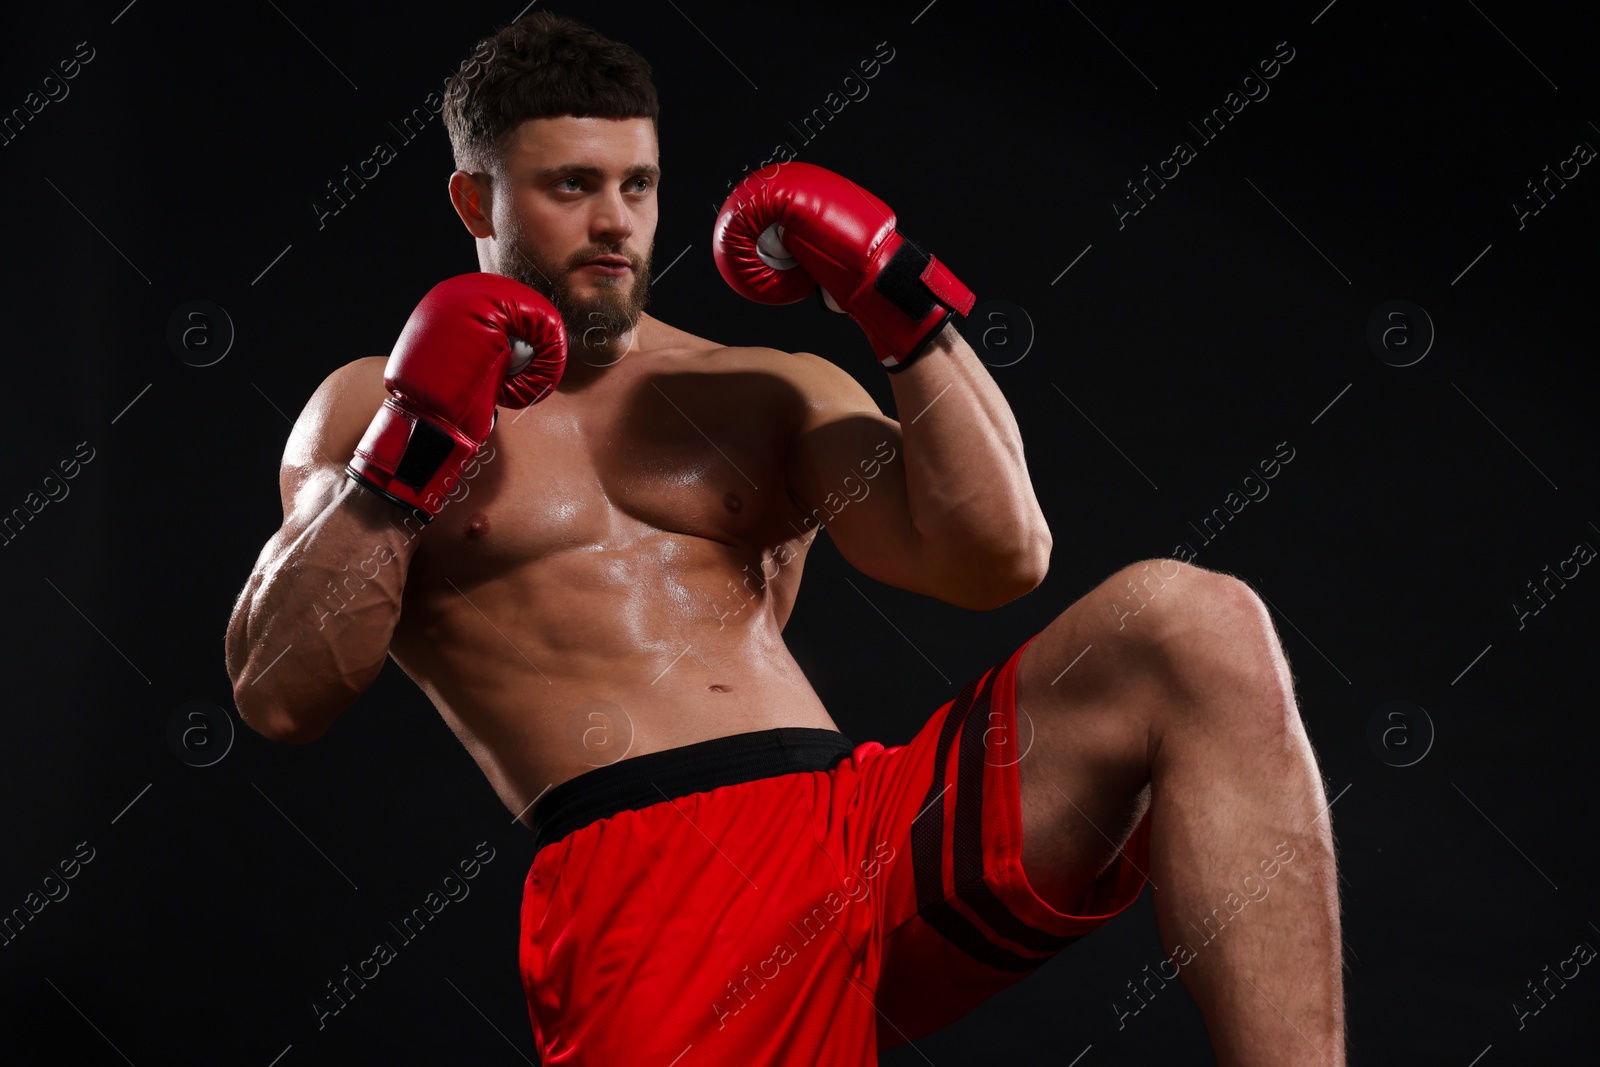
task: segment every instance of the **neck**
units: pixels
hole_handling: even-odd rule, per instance
[[[628,358],[637,358],[643,341],[642,335],[648,317],[641,315],[640,321],[630,330],[600,345],[584,345],[579,338],[569,337],[568,360],[562,383],[580,387],[595,381]]]

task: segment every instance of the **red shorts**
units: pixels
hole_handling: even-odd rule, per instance
[[[1116,862],[1091,889],[1077,916],[1058,911],[1034,894],[1021,867],[1021,821],[1017,764],[1031,738],[1018,738],[1014,680],[1021,647],[942,706],[907,745],[852,744],[836,731],[788,728],[736,735],[628,759],[578,776],[546,793],[532,814],[538,848],[525,886],[519,959],[538,1051],[545,1065],[875,1065],[877,1053],[940,1028],[1033,971],[1069,943],[1106,922],[1138,898],[1148,866],[1148,814]]]

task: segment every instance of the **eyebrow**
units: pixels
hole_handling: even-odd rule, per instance
[[[604,178],[604,170],[593,165],[567,164],[552,167],[542,168],[533,175],[534,181],[541,181],[557,175],[581,175],[596,178]],[[623,177],[647,176],[655,180],[659,180],[660,168],[653,164],[636,164],[624,173]]]

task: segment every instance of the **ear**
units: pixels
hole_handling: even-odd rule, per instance
[[[494,236],[494,229],[490,215],[492,207],[492,189],[490,177],[486,174],[476,174],[458,169],[451,174],[449,181],[449,192],[453,206],[466,227],[475,238],[486,238]]]

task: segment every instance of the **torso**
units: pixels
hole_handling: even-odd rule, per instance
[[[520,812],[552,785],[617,760],[731,734],[790,725],[837,729],[782,640],[812,535],[785,489],[784,440],[805,400],[784,373],[784,353],[717,346],[646,317],[636,349],[599,373],[570,371],[556,392],[530,409],[502,409],[476,470],[427,530],[411,563],[390,655],[428,694],[511,811]]]

